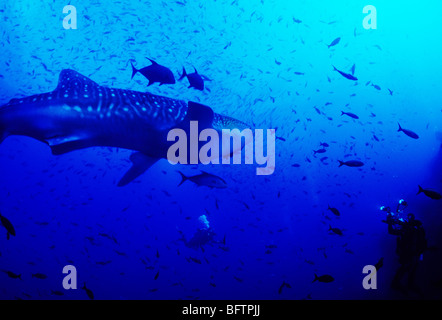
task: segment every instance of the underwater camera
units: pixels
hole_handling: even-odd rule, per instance
[[[399,200],[396,212],[400,213],[404,213],[403,212],[408,205],[408,204],[404,199],[400,199],[402,200]]]
[[[408,203],[403,199],[399,199],[397,207],[396,212],[392,212],[389,206],[382,206],[380,207],[380,211],[386,212],[389,216],[393,224],[401,224],[405,222],[403,215],[405,209],[408,205]]]

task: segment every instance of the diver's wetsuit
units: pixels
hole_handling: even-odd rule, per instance
[[[194,248],[198,248],[212,241],[215,234],[212,229],[213,228],[200,228],[202,229],[198,229],[191,239],[189,241],[185,241],[185,245],[188,247]]]
[[[398,235],[396,252],[399,257],[399,261],[400,265],[394,277],[392,284],[392,288],[397,289],[403,289],[403,288],[400,282],[406,272],[409,272],[408,281],[408,288],[415,291],[419,291],[415,283],[415,277],[420,255],[425,251],[426,247],[425,232],[420,221],[416,220],[413,218],[403,222],[401,221],[394,220],[391,214],[387,214],[388,232],[393,235]]]

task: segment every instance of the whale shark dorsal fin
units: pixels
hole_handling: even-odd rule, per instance
[[[66,91],[66,93],[73,93],[73,94],[85,91],[86,88],[99,87],[97,83],[85,76],[81,74],[76,71],[69,69],[65,69],[60,72],[58,83],[56,90]]]
[[[212,127],[213,120],[214,118],[214,114],[213,110],[209,107],[195,102],[189,101],[188,104],[188,109],[187,116],[188,120],[193,121],[198,121],[199,128],[203,128]]]

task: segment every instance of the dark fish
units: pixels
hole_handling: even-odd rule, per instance
[[[315,111],[320,115],[321,115],[321,111],[316,107],[314,107]]]
[[[393,91],[389,89],[388,90],[390,95],[392,96],[393,95]]]
[[[180,282],[175,282],[177,283],[174,283],[170,286],[178,286],[178,285],[182,286],[184,285]]]
[[[430,198],[435,200],[439,200],[442,199],[442,195],[435,191],[424,189],[419,185],[418,184],[419,190],[417,194],[419,194],[423,192],[426,196]]]
[[[342,231],[338,228],[332,228],[330,224],[329,226],[329,230],[327,231],[331,231],[336,234],[340,236],[344,235],[343,234]]]
[[[314,265],[314,262],[310,260],[305,259],[304,261],[309,264]]]
[[[201,261],[199,259],[191,257],[189,257],[190,259],[191,260],[196,263],[199,264],[201,264]]]
[[[373,137],[375,140],[379,142],[379,140],[376,135],[373,135]]]
[[[342,76],[350,80],[357,81],[355,80],[359,80],[357,78],[350,74],[348,74],[339,70],[335,67],[333,65],[334,71],[335,71],[339,72]]]
[[[340,214],[339,210],[333,207],[330,207],[328,204],[328,210],[332,211],[331,212],[337,216],[340,216]]]
[[[339,43],[341,38],[339,37],[335,39],[328,45],[328,49],[329,48],[338,44]]]
[[[7,237],[8,241],[10,239],[10,235],[15,236],[16,236],[15,230],[13,226],[9,220],[5,217],[0,214],[0,222],[5,228],[7,232]]]
[[[283,281],[283,282],[279,288],[278,293],[279,294],[283,293],[282,292],[283,287],[286,285],[285,281]]]
[[[94,300],[94,295],[92,291],[86,287],[86,283],[84,283],[83,287],[81,289],[85,290],[87,295],[88,296],[90,300]]]
[[[128,255],[124,252],[121,252],[117,250],[114,249],[114,252],[121,256],[126,256]]]
[[[149,80],[148,86],[149,86],[156,82],[160,82],[160,85],[165,84],[175,84],[175,79],[171,70],[166,67],[160,65],[151,59],[147,58],[151,61],[152,64],[139,70],[136,69],[131,62],[132,68],[132,79],[138,71],[145,77]]]
[[[34,273],[36,274],[32,274],[32,278],[42,279],[46,279],[47,277],[47,275],[40,273]]]
[[[189,87],[187,88],[194,88],[202,91],[203,89],[204,91],[204,81],[195,68],[194,67],[195,72],[190,74],[187,74],[185,69],[183,66],[183,73],[179,79],[177,80],[182,80],[186,76],[189,82]]]
[[[381,89],[378,85],[372,84],[371,85],[377,90],[381,90]]]
[[[118,243],[114,236],[111,236],[105,233],[98,233],[98,235],[106,238],[113,241],[117,244],[118,244]]]
[[[326,149],[320,149],[316,150],[313,150],[315,156],[316,153],[325,153],[326,151]]]
[[[157,280],[159,276],[159,271],[158,271],[154,278],[154,280]]]
[[[327,143],[322,143],[321,141],[320,146],[327,147],[329,147],[329,144]]]
[[[14,274],[16,273],[9,271],[7,271],[1,270],[8,275],[8,277],[15,279],[19,279],[22,280],[21,278],[21,274]]]
[[[346,162],[338,160],[339,164],[339,168],[340,167],[344,165],[351,167],[360,167],[364,165],[365,164],[360,161],[354,160],[344,161]]]
[[[383,265],[383,259],[385,258],[381,257],[379,261],[374,265],[376,269],[376,271],[380,271],[379,270]]]
[[[403,132],[408,136],[414,139],[418,139],[420,137],[417,134],[412,131],[405,129],[401,128],[400,124],[398,123],[399,126],[398,131],[398,132],[402,131]]]
[[[346,115],[354,119],[358,119],[360,118],[356,115],[352,113],[341,111],[341,116],[344,115]]]
[[[355,71],[355,65],[354,63],[351,69],[351,74],[354,75]]]
[[[334,278],[330,275],[323,275],[318,277],[315,273],[315,277],[313,281],[312,282],[318,281],[321,282],[325,283],[329,283],[334,281]]]
[[[210,188],[225,188],[228,186],[227,185],[226,181],[219,177],[215,175],[202,171],[201,170],[202,173],[194,176],[190,176],[190,177],[184,175],[182,172],[178,171],[181,175],[182,179],[178,186],[182,184],[187,180],[188,180],[194,183],[198,186],[206,186]]]

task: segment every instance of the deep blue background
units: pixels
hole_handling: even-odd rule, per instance
[[[22,274],[22,281],[0,273],[0,299],[88,299],[84,290],[62,290],[62,268],[69,263],[77,267],[79,287],[85,282],[99,299],[301,299],[310,294],[313,299],[376,299],[407,298],[388,288],[396,268],[395,237],[388,235],[380,205],[394,206],[401,197],[408,201],[410,210],[423,222],[432,251],[426,252],[417,277],[426,298],[442,298],[441,290],[434,286],[441,278],[441,202],[417,194],[418,184],[441,192],[441,32],[438,23],[442,5],[434,1],[372,1],[222,1],[123,1],[101,4],[97,1],[70,1],[77,8],[78,30],[64,30],[62,25],[64,1],[11,1],[0,4],[0,105],[11,99],[54,90],[61,69],[72,68],[104,86],[150,92],[184,100],[200,101],[216,111],[254,124],[258,128],[277,128],[277,135],[287,140],[276,140],[276,170],[272,176],[255,176],[255,165],[174,167],[162,160],[136,181],[121,189],[115,185],[128,167],[130,151],[105,148],[91,148],[53,157],[48,146],[26,137],[8,137],[0,146],[0,212],[12,222],[18,235],[7,241],[0,228],[0,269]],[[170,68],[178,79],[184,65],[188,71],[194,66],[211,80],[204,92],[188,89],[187,79],[172,86],[155,84],[146,89],[147,80],[138,74],[131,80],[131,58],[139,68],[149,65],[146,56]],[[180,239],[179,229],[189,238],[199,226],[198,216],[206,214],[220,241],[226,235],[227,252],[215,244],[206,247],[204,252],[187,248]],[[180,170],[189,174],[198,174],[200,168],[226,179],[228,189],[213,190],[187,182],[178,188]],[[384,256],[384,265],[378,274],[378,290],[365,291],[362,286],[362,267],[375,263]],[[378,14],[377,30],[364,30],[362,8],[369,3],[376,6]],[[354,63],[358,82],[349,81],[333,70],[332,65],[348,73]],[[366,164],[361,168],[338,167],[338,160],[359,159]],[[333,283],[312,283],[315,273],[333,275]],[[397,130],[397,122],[421,136],[415,141]],[[322,141],[330,145],[325,154],[312,155]],[[359,114],[359,121],[340,115],[342,110]],[[329,225],[343,230],[343,237],[328,232]],[[327,209],[328,205],[339,208],[342,216],[336,217]],[[30,277],[36,271],[49,277],[43,280]],[[278,294],[283,280],[292,286]],[[342,37],[337,46],[326,48],[336,37]],[[51,294],[51,289],[65,292],[62,298]],[[98,234],[114,235],[118,244]],[[186,261],[188,257],[199,258],[202,264]],[[266,253],[268,244],[278,246]],[[112,261],[104,267],[96,262]],[[368,81],[381,87],[377,91]]]

